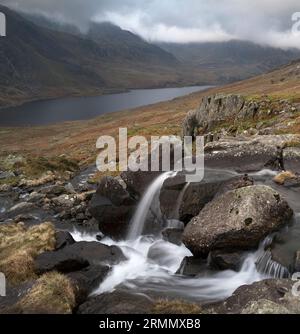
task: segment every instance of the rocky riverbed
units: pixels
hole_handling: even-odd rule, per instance
[[[291,291],[296,282],[292,280],[293,274],[300,270],[300,149],[300,137],[296,135],[222,133],[207,140],[205,151],[205,177],[201,183],[186,183],[184,173],[136,172],[124,172],[116,177],[103,177],[97,186],[89,182],[96,170],[90,167],[79,172],[71,171],[63,178],[49,172],[37,179],[23,179],[17,184],[1,183],[0,202],[0,270],[7,276],[7,297],[0,297],[0,312],[5,313],[250,313],[300,313],[300,299]],[[243,117],[256,116],[260,107],[233,97],[226,99],[226,106],[243,113]],[[18,172],[12,170],[0,172],[1,181],[10,178]],[[212,100],[205,100],[201,111],[211,108]],[[191,124],[189,113],[183,129]]]

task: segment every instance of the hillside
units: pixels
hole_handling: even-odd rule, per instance
[[[139,108],[105,115],[89,120],[77,122],[71,122],[41,127],[19,128],[0,128],[0,139],[1,143],[0,156],[5,156],[9,153],[13,154],[38,157],[49,157],[64,154],[80,160],[81,164],[94,163],[96,154],[95,143],[99,135],[117,135],[118,127],[126,127],[131,135],[144,135],[181,134],[181,128],[183,120],[189,110],[197,108],[204,96],[216,94],[240,94],[251,100],[268,100],[275,104],[283,99],[299,105],[300,101],[300,60],[266,74],[251,79],[193,94],[173,100]],[[285,127],[283,131],[287,133],[300,133],[300,115],[295,114],[292,120],[287,118],[283,121],[271,115],[270,119],[275,122],[282,122]]]
[[[109,37],[104,44],[98,31],[95,27],[90,32],[97,41],[82,35],[71,34],[38,26],[6,7],[0,6],[0,11],[6,14],[7,20],[7,37],[0,39],[0,85],[1,89],[0,100],[0,107],[11,103],[16,104],[24,100],[69,95],[88,95],[104,93],[111,90],[133,88],[174,85],[181,81],[180,76],[174,68],[177,63],[175,57],[156,46],[152,46],[138,37],[114,27],[107,29],[116,35],[115,43],[113,38]],[[127,36],[126,43],[123,48],[117,48],[116,41],[120,38]]]
[[[162,44],[158,46],[147,42],[138,36],[109,23],[91,23],[88,32],[83,33],[72,25],[54,22],[44,17],[25,14],[20,14],[0,5],[0,10],[6,14],[8,37],[0,39],[0,107],[22,103],[28,100],[58,97],[70,95],[95,95],[134,88],[145,88],[196,85],[218,85],[251,77],[268,71],[276,66],[285,64],[299,56],[299,51],[285,51],[268,47],[264,48],[251,43],[236,41],[221,43],[189,44],[190,45]]]
[[[209,70],[211,74],[217,76],[221,83],[240,80],[264,73],[276,68],[300,57],[300,50],[293,49],[289,50],[284,50],[267,46],[261,46],[251,42],[235,40],[225,42],[218,42],[196,43],[185,44],[165,43],[159,43],[158,45],[165,50],[173,54],[179,60],[183,63],[194,68],[199,71],[204,70]]]

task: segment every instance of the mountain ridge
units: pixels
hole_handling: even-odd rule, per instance
[[[30,100],[71,96],[82,96],[95,95],[138,88],[154,88],[196,85],[216,85],[237,81],[270,71],[275,67],[289,62],[297,57],[298,53],[288,52],[272,48],[263,48],[244,41],[235,42],[235,48],[231,47],[233,43],[205,44],[192,50],[186,50],[184,45],[156,44],[150,43],[129,31],[124,30],[110,23],[93,23],[85,34],[68,25],[49,23],[46,18],[42,19],[28,14],[20,13],[0,5],[0,10],[7,15],[7,37],[0,39],[0,107],[23,103]]]

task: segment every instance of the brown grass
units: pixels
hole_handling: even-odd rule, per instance
[[[5,274],[10,284],[14,285],[36,277],[33,270],[34,259],[37,255],[45,251],[53,250],[55,246],[55,229],[51,223],[45,223],[26,229],[22,223],[16,224],[5,224],[0,225],[0,271]]]
[[[156,302],[153,307],[153,313],[158,314],[201,314],[201,308],[199,305],[185,302],[180,300],[167,300],[161,299]]]
[[[19,301],[15,307],[17,309],[22,313],[28,314],[29,313],[56,314],[70,314],[75,306],[75,296],[72,285],[67,277],[56,272],[51,272],[45,274],[39,278],[27,294]]]
[[[49,159],[65,154],[67,159],[73,159],[83,165],[95,162],[97,151],[95,146],[97,138],[102,135],[111,135],[117,137],[118,127],[127,127],[129,135],[176,135],[180,133],[182,121],[189,110],[197,108],[204,96],[218,93],[229,94],[239,94],[257,99],[267,96],[271,101],[275,99],[287,99],[294,102],[300,101],[300,86],[298,76],[290,74],[291,67],[284,67],[276,71],[250,79],[221,87],[216,87],[204,92],[195,93],[169,101],[130,110],[108,114],[89,120],[61,123],[56,125],[35,127],[11,128],[0,128],[0,159],[12,153],[21,154],[26,157],[35,158],[43,157]],[[300,133],[300,117],[287,131],[291,133]],[[282,76],[288,80],[281,81]]]

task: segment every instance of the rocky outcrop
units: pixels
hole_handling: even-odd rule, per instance
[[[250,100],[240,95],[227,94],[218,94],[210,96],[205,96],[202,100],[200,106],[195,110],[189,111],[183,123],[183,136],[193,136],[199,134],[199,133],[206,134],[216,128],[229,122],[231,125],[232,132],[237,127],[241,121],[250,120],[256,120],[257,126],[256,132],[267,130],[269,129],[261,129],[260,119],[271,118],[275,116],[279,116],[282,119],[290,117],[299,109],[299,105],[293,104],[286,100],[273,101],[266,98],[262,98],[259,100]],[[280,122],[276,122],[276,126],[280,128]]]
[[[246,101],[242,96],[236,95],[225,95],[219,94],[217,95],[204,97],[201,103],[199,108],[195,111],[189,112],[184,122],[183,129],[183,136],[193,136],[197,132],[197,128],[201,128],[203,132],[208,132],[213,126],[230,118],[234,118],[241,113],[245,116],[249,114],[248,109],[245,105]],[[252,116],[254,116],[257,108],[252,108]]]
[[[191,251],[196,256],[207,256],[210,251],[222,249],[228,251],[239,249],[247,249],[256,247],[261,240],[269,234],[277,230],[290,220],[293,214],[286,201],[282,199],[278,193],[271,188],[266,186],[251,186],[227,192],[206,205],[199,214],[198,216],[194,217],[186,227],[183,236],[183,242]]]

